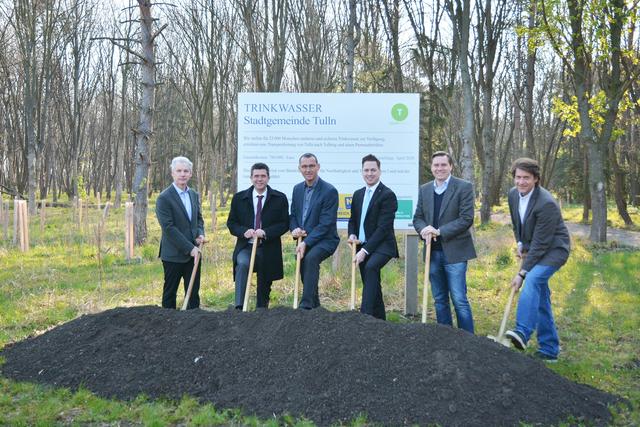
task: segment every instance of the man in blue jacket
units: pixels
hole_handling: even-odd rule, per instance
[[[321,262],[333,254],[339,242],[336,225],[338,204],[338,192],[332,185],[322,180],[318,175],[320,168],[317,158],[314,154],[306,153],[299,158],[299,168],[304,180],[293,188],[289,228],[294,238],[303,237],[303,241],[296,249],[296,253],[302,255],[301,268],[301,274],[303,285],[303,292],[299,307],[303,309],[312,309],[320,306],[318,287],[320,267]]]

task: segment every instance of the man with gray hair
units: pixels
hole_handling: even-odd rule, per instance
[[[162,234],[159,255],[163,263],[164,279],[162,302],[162,308],[176,308],[176,293],[182,278],[184,281],[184,288],[186,293],[190,277],[194,267],[194,259],[199,250],[198,245],[204,242],[204,225],[199,194],[187,186],[188,182],[192,176],[192,163],[188,158],[180,156],[174,158],[171,163],[171,175],[174,181],[159,196],[156,202],[156,215],[162,230]],[[194,282],[191,296],[188,305],[188,309],[198,308],[200,304],[199,292],[200,278],[200,269],[198,269]]]

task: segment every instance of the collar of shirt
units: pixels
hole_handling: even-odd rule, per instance
[[[172,183],[172,184],[180,197],[181,196],[184,194],[188,194],[189,189],[188,185],[185,189],[185,190],[180,189],[175,183]]]
[[[441,184],[443,185],[438,186],[436,180],[434,180],[434,192],[439,195],[445,192],[448,187],[448,185],[452,175],[450,174],[448,178]]]
[[[309,185],[308,187],[305,180],[305,188],[307,191],[315,189],[316,186],[319,180],[319,177],[316,177],[316,178],[310,187]]]
[[[518,192],[519,200],[518,208],[521,221],[524,225],[524,220],[526,211],[533,192],[533,190],[523,196],[519,193]]]
[[[380,181],[377,182],[377,183],[372,186],[366,186],[366,189],[370,189],[371,191],[371,195],[373,195],[377,189],[380,183]],[[365,197],[366,195],[366,190],[365,192]]]
[[[254,187],[252,194],[252,198],[254,210],[254,213],[257,212],[258,195],[260,195],[264,196],[262,200],[262,204],[263,208],[267,197],[267,193],[268,191],[265,187],[265,191],[261,194],[258,193]]]

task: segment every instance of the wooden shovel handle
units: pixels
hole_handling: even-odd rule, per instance
[[[425,257],[425,264],[423,284],[423,293],[422,316],[422,323],[426,323],[427,319],[427,311],[429,292],[429,277],[430,269],[431,247],[432,236],[429,233],[426,244]]]
[[[359,241],[355,240],[351,242],[350,241],[352,262],[351,265],[351,291],[350,310],[355,310],[356,296],[356,248]]]
[[[296,251],[296,259],[295,278],[294,289],[293,306],[294,310],[298,308],[299,288],[300,276],[301,258],[301,254]],[[298,236],[296,239],[296,249],[302,241],[302,236]]]
[[[243,306],[243,313],[248,311],[249,300],[250,286],[253,273],[256,254],[257,248],[259,244],[259,237],[254,237],[252,248],[248,273],[245,291]]]
[[[183,304],[182,309],[183,311],[186,310],[189,302],[193,287],[195,279],[199,265],[201,256],[202,244],[201,242],[198,247],[199,249],[198,253],[194,256],[194,264],[187,291]]]
[[[500,340],[505,332],[507,320],[509,316],[514,296],[516,292],[516,288],[512,286],[510,294],[501,323],[498,334],[497,338]]]

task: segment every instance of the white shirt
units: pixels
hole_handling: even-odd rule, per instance
[[[265,187],[265,191],[261,194],[258,193],[254,187],[253,191],[252,198],[254,210],[254,219],[257,212],[258,199],[258,195],[264,196],[262,199],[262,206],[264,209],[264,204],[266,200],[267,196],[267,190]]]
[[[184,206],[190,221],[192,218],[191,202],[189,194],[189,189],[187,186],[184,191],[178,187],[174,181],[173,185],[179,196]]]
[[[525,221],[525,216],[530,199],[533,192],[533,190],[523,196],[519,192],[519,202],[518,207],[521,224],[524,225]]]
[[[439,195],[440,195],[445,192],[448,186],[449,182],[451,178],[451,173],[446,180],[439,186],[437,184],[437,180],[434,180],[434,192]]]

